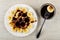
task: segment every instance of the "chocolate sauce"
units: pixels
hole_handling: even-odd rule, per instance
[[[21,16],[21,14],[20,12],[18,16]]]
[[[20,22],[24,19],[20,18],[19,21]]]
[[[19,23],[21,24],[20,25],[23,27],[25,26],[25,22],[23,21]]]
[[[16,27],[20,28],[20,24],[21,23],[17,22],[15,23]]]
[[[17,12],[20,12],[20,10],[17,10]]]
[[[22,17],[26,17],[27,15],[27,13],[23,13],[22,16]]]
[[[31,23],[34,23],[36,21],[31,21]]]
[[[29,22],[30,21],[29,17],[26,17],[25,20],[25,22]]]
[[[19,12],[19,14],[18,14],[18,18],[15,18],[15,16],[13,17],[13,21],[14,21],[15,25],[17,28],[27,28],[27,26],[29,26],[30,23],[29,23],[30,22],[30,18],[27,16],[27,12],[26,13],[23,13],[23,11],[20,10],[17,10],[17,12],[16,13]],[[21,18],[19,18],[21,16]],[[16,14],[15,14],[16,15]],[[22,18],[23,17],[23,18]],[[17,20],[18,19],[18,20]]]
[[[28,27],[30,23],[28,21],[27,25]]]
[[[13,20],[17,20],[17,18],[13,17]]]

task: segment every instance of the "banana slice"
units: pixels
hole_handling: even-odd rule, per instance
[[[32,21],[35,21],[34,17],[31,17],[30,19],[30,23]]]
[[[14,32],[16,32],[16,28],[12,28],[10,29]]]
[[[15,24],[12,22],[11,22],[8,24],[12,27],[14,27]]]
[[[22,32],[22,29],[21,28],[17,28],[17,32]]]
[[[22,29],[23,33],[27,33],[28,31],[28,29]]]
[[[31,12],[29,12],[28,11],[27,16],[32,17],[33,17]]]
[[[27,9],[26,8],[22,8],[23,13],[26,13],[27,11]]]
[[[12,17],[10,16],[8,16],[8,20],[12,20]]]
[[[30,23],[28,27],[27,28],[27,29],[31,29],[32,28],[32,24]]]
[[[12,10],[10,14],[13,15],[16,13],[16,10]]]
[[[15,18],[18,18],[19,11],[18,13],[17,11]]]
[[[51,5],[50,4],[47,8],[47,11],[51,13],[54,11],[54,7]]]

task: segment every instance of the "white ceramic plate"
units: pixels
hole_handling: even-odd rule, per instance
[[[8,31],[12,34],[19,37],[24,37],[32,33],[32,31],[33,33],[35,29],[36,29],[38,21],[38,19],[36,13],[33,8],[25,4],[17,4],[8,9],[8,11],[7,11],[5,16],[4,19],[5,26]],[[8,16],[11,10],[15,9],[17,7],[24,7],[28,9],[28,11],[32,12],[33,17],[34,16],[37,21],[37,22],[33,23],[33,27],[30,29],[28,33],[23,33],[13,32],[10,27],[9,24],[8,20]]]

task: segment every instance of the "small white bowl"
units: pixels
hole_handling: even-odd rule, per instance
[[[36,29],[38,21],[38,19],[36,13],[33,8],[25,4],[17,4],[15,5],[8,9],[8,10],[5,15],[4,19],[4,23],[7,30],[12,34],[19,37],[23,37],[27,36],[33,32],[34,32],[35,28]],[[35,18],[37,21],[37,22],[33,23],[33,27],[30,29],[28,33],[23,33],[13,32],[10,27],[8,22],[8,18],[7,18],[11,10],[15,9],[17,7],[26,7],[31,13],[32,11],[32,14]]]

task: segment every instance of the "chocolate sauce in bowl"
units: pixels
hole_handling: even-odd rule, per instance
[[[52,13],[48,12],[47,7],[50,5],[46,5],[42,7],[41,11],[41,15],[44,19],[45,17],[45,16],[49,15],[50,16],[46,19],[49,19],[53,17],[54,16],[54,12],[56,11],[50,12]]]

